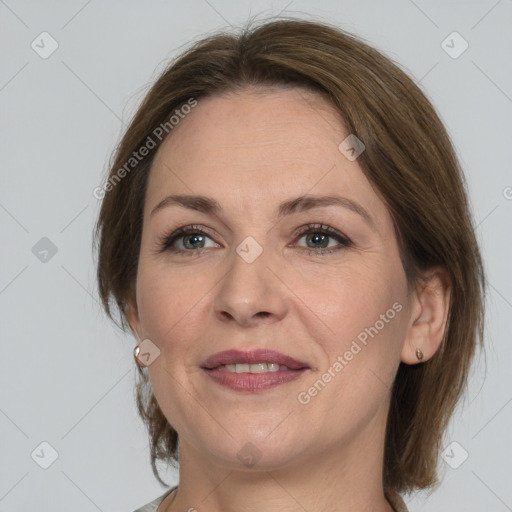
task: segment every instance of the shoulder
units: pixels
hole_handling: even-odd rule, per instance
[[[177,486],[175,486],[166,491],[166,492],[157,498],[150,502],[135,510],[134,512],[156,512],[158,507],[167,496],[176,489]]]

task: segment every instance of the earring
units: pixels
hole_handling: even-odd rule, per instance
[[[421,350],[421,349],[418,348],[416,351],[416,355],[418,360],[422,360],[423,356],[423,354]]]
[[[140,367],[143,368],[147,366],[138,358],[138,357],[140,353],[141,349],[140,345],[136,345],[133,352],[136,364]]]

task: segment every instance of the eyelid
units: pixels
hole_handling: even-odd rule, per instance
[[[194,225],[186,225],[166,233],[158,239],[156,255],[168,251],[177,254],[199,255],[204,250],[209,248],[189,249],[172,249],[172,245],[178,240],[189,234],[204,234],[217,244],[213,238],[215,238],[214,230],[202,225],[192,224]],[[328,225],[320,223],[309,223],[296,228],[293,233],[294,238],[302,238],[302,236],[313,233],[322,233],[332,238],[337,239],[339,245],[333,248],[310,248],[299,246],[302,249],[314,255],[324,255],[346,248],[354,246],[352,240],[346,235],[334,228]]]
[[[182,226],[174,230],[164,232],[162,236],[158,237],[157,244],[156,254],[171,251],[171,246],[180,238],[184,237],[185,235],[198,233],[199,234],[203,233],[213,240],[213,230],[203,225],[194,224],[192,225],[188,225]],[[177,249],[173,251],[177,253],[184,252],[190,253],[194,252],[198,253],[205,248],[201,248],[195,251],[189,250],[183,250]]]
[[[307,251],[309,255],[318,256],[325,256],[354,246],[354,244],[350,238],[343,233],[332,227],[321,223],[309,223],[309,224],[299,227],[295,232],[299,239],[308,234],[317,233],[322,233],[333,239],[337,239],[338,245],[334,247],[326,248],[314,248],[300,247],[304,250]]]
[[[325,232],[330,235],[336,236],[342,239],[347,243],[352,241],[346,235],[334,228],[328,225],[320,223],[309,223],[298,228],[294,232],[294,236],[303,235],[315,231],[321,232]]]

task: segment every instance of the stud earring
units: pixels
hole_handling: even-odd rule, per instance
[[[423,358],[423,354],[421,350],[421,349],[418,348],[416,351],[416,355],[418,360],[422,360]]]
[[[138,358],[138,357],[140,353],[141,349],[140,345],[136,345],[133,352],[136,364],[140,367],[143,368],[147,366]]]

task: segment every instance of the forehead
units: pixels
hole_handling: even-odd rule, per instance
[[[310,156],[311,146],[333,144],[337,147],[345,130],[341,117],[327,101],[318,95],[302,89],[296,88],[267,91],[252,89],[199,99],[197,106],[178,124],[159,150],[158,155],[164,158],[172,152],[173,158],[182,163],[184,159],[188,160],[214,156],[222,160],[252,156],[266,156],[274,160],[280,156],[287,159],[294,155],[296,160]],[[249,160],[245,163],[250,166],[258,162]]]
[[[159,149],[152,166],[147,191],[146,214],[167,194],[188,194],[212,196],[228,210],[246,215],[267,209],[269,216],[277,204],[290,198],[306,194],[338,193],[362,203],[379,219],[386,215],[386,210],[356,161],[350,161],[339,149],[340,143],[349,135],[338,112],[321,96],[302,89],[286,89],[274,91],[245,91],[200,99],[198,104],[175,128]]]

